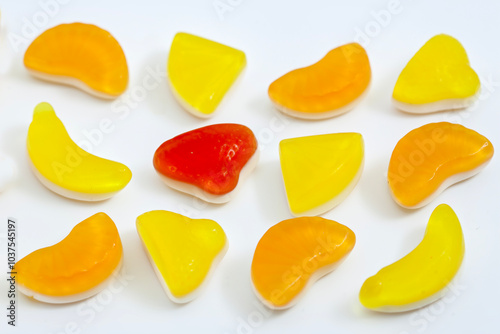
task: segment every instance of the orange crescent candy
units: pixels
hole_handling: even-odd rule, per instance
[[[314,282],[335,269],[351,251],[355,244],[355,234],[347,227],[334,221],[318,217],[301,217],[282,221],[270,228],[259,241],[254,254],[251,270],[252,283],[255,291],[260,300],[271,309],[284,309],[293,306]]]
[[[268,91],[269,97],[279,110],[294,117],[306,119],[323,119],[333,117],[351,110],[362,98],[368,87],[371,80],[371,70],[368,57],[363,47],[357,43],[350,43],[331,50],[323,59],[310,66],[294,70],[279,78],[270,85]]]
[[[445,189],[453,184],[473,176],[486,166],[493,156],[494,150],[492,144],[487,138],[476,132],[461,125],[444,122],[431,123],[411,131],[400,140],[395,147],[390,160],[388,172],[388,181],[393,196],[397,203],[406,208],[419,208],[429,203]]]
[[[24,57],[24,63],[29,72],[34,76],[41,79],[57,83],[71,85],[98,97],[105,98],[115,98],[124,92],[128,84],[128,68],[124,53],[120,45],[110,33],[94,25],[81,23],[72,23],[59,25],[47,30],[37,37],[28,48]]]
[[[18,273],[15,276],[19,291],[28,296],[40,301],[48,303],[69,303],[88,298],[102,291],[106,286],[113,274],[119,271],[121,267],[123,251],[117,228],[111,218],[104,213],[97,213],[76,225],[67,237],[55,245],[37,250],[18,261],[15,265],[14,271]]]

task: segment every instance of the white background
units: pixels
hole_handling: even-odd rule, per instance
[[[449,333],[498,332],[500,264],[499,162],[498,155],[478,176],[449,188],[427,207],[412,211],[403,210],[391,199],[386,181],[387,164],[395,144],[405,133],[428,122],[455,121],[482,133],[500,148],[500,51],[498,39],[500,6],[498,1],[432,0],[419,1],[401,0],[392,15],[374,18],[393,3],[389,0],[343,1],[300,1],[222,0],[214,3],[231,7],[224,14],[216,11],[213,0],[185,1],[117,1],[59,0],[65,3],[45,9],[43,3],[55,1],[2,1],[0,60],[0,152],[15,160],[19,177],[0,197],[0,271],[6,271],[5,238],[7,216],[18,220],[18,258],[61,240],[80,221],[98,212],[106,212],[117,224],[124,246],[125,275],[122,289],[85,302],[68,305],[47,305],[18,296],[18,328],[6,328],[6,274],[0,274],[0,332],[18,333],[137,333],[142,332],[285,333]],[[270,314],[261,307],[251,289],[249,272],[254,248],[266,229],[290,217],[281,178],[278,154],[278,141],[289,137],[348,131],[362,132],[366,146],[366,164],[360,183],[343,203],[323,216],[349,226],[356,233],[357,243],[351,255],[336,271],[317,282],[295,308]],[[419,243],[432,210],[440,203],[449,203],[462,221],[466,244],[466,256],[458,288],[445,301],[418,311],[400,314],[379,314],[363,309],[356,296],[365,279],[412,250]],[[252,128],[262,148],[260,164],[233,201],[224,205],[206,205],[165,186],[152,168],[153,151],[164,141],[180,133],[209,124],[236,121]],[[42,31],[57,24],[78,21],[96,24],[112,33],[125,50],[130,72],[130,88],[117,102],[100,100],[76,89],[46,83],[30,77],[21,62],[28,44]],[[25,139],[34,106],[43,100],[52,104],[74,140],[85,145],[85,133],[94,130],[92,153],[127,164],[134,174],[131,183],[115,197],[102,203],[83,203],[60,197],[43,187],[29,170],[25,149]],[[135,228],[136,216],[153,209],[171,210],[195,218],[213,218],[225,229],[231,247],[202,295],[187,305],[176,306],[164,294],[142,249]],[[267,96],[268,84],[287,71],[314,63],[331,49],[357,39],[368,49],[374,80],[366,98],[351,112],[329,120],[309,122],[284,117],[273,108]],[[396,78],[410,57],[431,37],[439,33],[449,33],[461,41],[484,84],[480,102],[470,110],[417,116],[402,113],[391,107],[390,98]],[[180,31],[194,33],[243,50],[249,62],[241,80],[211,120],[200,120],[185,112],[174,100],[163,76],[155,89],[144,91],[143,82],[150,72],[165,73],[166,59],[173,36]],[[102,119],[112,120],[114,129],[100,138],[96,132]]]

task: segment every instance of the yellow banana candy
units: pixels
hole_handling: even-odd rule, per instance
[[[460,222],[451,207],[445,204],[441,204],[433,212],[428,223],[423,240],[413,251],[398,261],[382,269],[375,275],[367,279],[361,288],[359,296],[360,302],[366,307],[373,310],[383,312],[404,312],[425,306],[439,299],[445,295],[447,286],[455,276],[461,266],[465,250],[464,240]]]
[[[34,111],[33,120],[28,130],[27,143],[27,148],[33,171],[42,184],[51,190],[65,197],[85,201],[97,201],[109,198],[124,188],[131,179],[132,174],[128,167],[120,163],[94,156],[80,148],[69,136],[63,124],[56,115],[51,105],[44,102],[37,105]]]

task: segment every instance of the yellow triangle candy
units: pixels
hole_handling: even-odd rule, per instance
[[[228,246],[226,235],[221,227],[215,221],[206,219],[192,219],[169,211],[157,210],[144,213],[137,218],[136,227],[155,272],[169,298],[176,303],[186,303],[196,298],[208,280],[212,272],[226,253]]]
[[[362,173],[364,158],[364,142],[360,133],[337,133],[287,139],[280,142],[280,158],[283,177],[290,210],[295,216],[318,215],[328,211],[342,202],[354,188]]]
[[[189,112],[198,117],[206,118],[211,116],[229,89],[242,71],[246,64],[245,54],[241,51],[213,41],[187,33],[177,33],[172,43],[168,59],[167,69],[171,88],[174,95],[180,104]]]
[[[448,35],[441,34],[433,37],[413,56],[401,73],[396,83],[393,93],[393,104],[400,110],[412,113],[427,113],[439,111],[464,108],[471,105],[475,100],[480,88],[480,81],[474,70],[470,67],[468,57],[465,50],[458,40]]]

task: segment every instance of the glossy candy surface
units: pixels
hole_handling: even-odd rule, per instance
[[[244,179],[255,167],[258,157],[256,138],[251,130],[245,126],[237,124],[215,124],[190,131],[177,136],[165,142],[156,150],[153,161],[154,167],[162,177],[166,184],[178,190],[191,194],[209,202],[222,203],[229,201],[232,197],[236,188],[239,184],[240,178]]]
[[[177,33],[172,43],[168,59],[167,70],[170,83],[173,92],[179,103],[188,111],[198,117],[206,118],[211,116],[223,98],[240,74],[246,65],[246,58],[243,52],[234,48],[200,37],[186,33]]]
[[[393,197],[397,203],[406,208],[419,208],[429,203],[445,189],[451,185],[473,176],[486,166],[494,154],[494,150],[490,140],[476,132],[461,125],[444,122],[426,124],[411,131],[400,140],[394,149],[390,160],[388,172],[388,181]]]
[[[104,289],[108,280],[120,267],[123,255],[121,240],[114,222],[104,213],[97,213],[76,225],[67,237],[55,245],[37,250],[15,263],[16,279],[19,290],[26,295],[43,302],[52,303],[69,303],[88,298]]]
[[[228,245],[226,236],[222,228],[215,221],[206,219],[192,219],[169,211],[157,210],[145,213],[139,216],[136,223],[138,233],[142,241],[151,263],[165,291],[172,301],[180,303],[188,302],[195,298],[208,280],[211,273],[226,253]]]
[[[413,113],[425,113],[443,110],[464,108],[472,104],[475,100],[476,95],[480,89],[480,82],[478,76],[470,66],[468,57],[465,50],[458,40],[448,35],[442,34],[435,36],[425,43],[423,47],[415,54],[402,71],[396,83],[393,93],[393,103],[400,110]]]
[[[296,216],[313,215],[319,215],[331,209],[344,200],[356,185],[362,173],[364,160],[364,142],[360,133],[337,133],[333,134],[319,135],[286,139],[280,142],[280,162],[288,201],[291,212]]]
[[[454,211],[447,204],[441,204],[433,212],[429,220],[422,242],[410,253],[396,262],[382,269],[375,275],[367,279],[360,290],[359,298],[364,307],[383,312],[404,312],[425,306],[437,300],[445,295],[447,287],[455,276],[461,266],[465,251],[465,245],[461,225]]]
[[[268,93],[271,100],[280,111],[298,118],[313,119],[323,119],[339,115],[352,109],[361,99],[368,87],[371,80],[371,70],[368,56],[362,46],[356,43],[350,43],[331,50],[326,56],[316,63],[307,67],[294,70],[277,79],[269,86]]]
[[[252,281],[256,294],[265,305],[273,309],[282,309],[292,307],[305,292],[316,280],[334,270],[350,252],[355,244],[355,235],[349,228],[334,221],[318,217],[302,217],[282,221],[269,229],[260,240],[256,248],[252,262],[251,273]]]
[[[132,172],[123,164],[95,156],[78,147],[69,136],[63,124],[56,115],[51,105],[45,102],[37,105],[33,114],[33,120],[29,127],[27,139],[27,148],[33,171],[40,181],[43,184],[51,190],[61,195],[69,198],[87,201],[95,201],[109,198],[124,188],[132,178]]]
[[[71,85],[102,98],[115,98],[124,92],[127,87],[129,78],[127,62],[122,48],[110,33],[94,25],[81,23],[72,23],[59,25],[47,30],[37,37],[28,48],[24,57],[24,64],[31,74],[41,79],[58,83]]]

